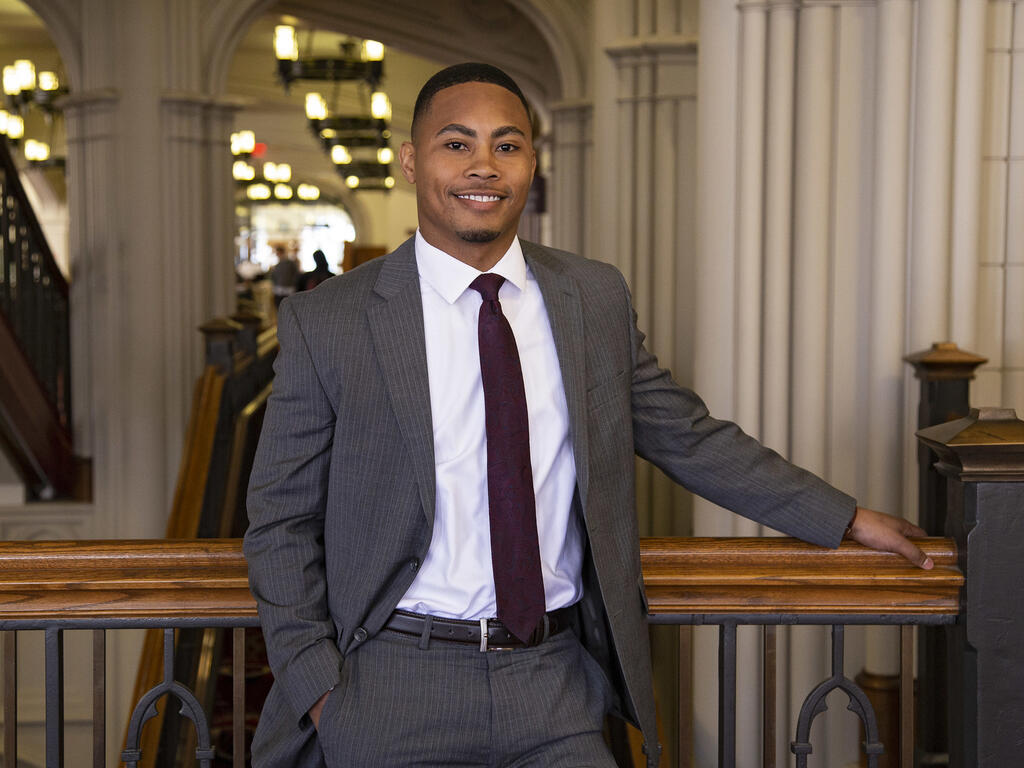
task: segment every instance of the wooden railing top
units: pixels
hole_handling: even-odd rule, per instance
[[[933,571],[918,570],[895,555],[875,552],[848,542],[835,551],[784,538],[708,539],[702,538],[654,538],[641,540],[641,558],[651,614],[815,614],[956,615],[963,579],[951,539],[925,539],[917,541],[936,563]],[[59,619],[197,619],[205,617],[250,619],[256,615],[256,605],[248,589],[246,565],[238,539],[203,539],[199,540],[143,540],[0,542],[0,621]]]
[[[824,614],[957,615],[963,576],[957,565],[957,551],[952,539],[932,538],[914,540],[936,563],[928,572],[893,554],[874,551],[853,542],[844,542],[836,551],[789,538],[650,538],[642,541],[642,567],[651,614]]]

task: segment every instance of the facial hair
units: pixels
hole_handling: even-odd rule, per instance
[[[492,242],[498,238],[500,233],[494,230],[463,230],[456,233],[459,238],[466,242],[473,243],[485,243]]]

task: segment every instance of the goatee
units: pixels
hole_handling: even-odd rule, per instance
[[[491,230],[465,230],[456,232],[459,238],[466,242],[473,243],[485,243],[495,241],[499,236],[500,232]]]

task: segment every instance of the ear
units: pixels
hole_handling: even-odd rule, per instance
[[[415,147],[411,141],[404,141],[400,148],[399,156],[400,164],[404,178],[411,184],[415,184]]]

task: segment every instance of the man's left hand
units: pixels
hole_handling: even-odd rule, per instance
[[[934,564],[931,558],[906,537],[923,537],[927,535],[924,530],[904,519],[873,510],[857,507],[848,537],[872,549],[900,554],[914,565],[927,570],[933,568]]]

